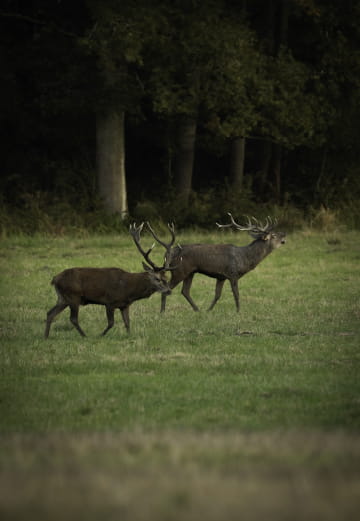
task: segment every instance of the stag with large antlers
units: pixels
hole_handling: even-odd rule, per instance
[[[177,246],[171,250],[171,257],[169,266],[172,270],[169,285],[172,289],[182,282],[182,293],[195,311],[200,311],[190,295],[190,291],[194,275],[200,273],[216,279],[215,296],[209,308],[210,311],[220,298],[225,280],[229,280],[235,301],[236,309],[240,310],[238,283],[239,279],[252,270],[268,255],[275,249],[285,243],[285,233],[274,230],[276,224],[269,217],[263,225],[256,218],[249,219],[246,225],[237,224],[229,212],[230,223],[224,225],[216,223],[219,228],[235,228],[236,230],[248,232],[255,240],[249,244],[241,247],[228,244],[193,244]],[[165,310],[167,296],[163,293],[161,303],[161,311]]]
[[[108,324],[102,335],[106,334],[114,325],[114,309],[120,309],[126,330],[130,333],[129,307],[134,301],[150,297],[155,292],[160,292],[163,296],[171,293],[166,277],[166,272],[169,268],[168,263],[171,248],[175,240],[174,228],[169,227],[172,237],[169,243],[157,240],[166,249],[164,266],[158,267],[149,257],[154,245],[145,252],[140,243],[140,236],[145,223],[142,223],[139,227],[134,224],[130,226],[130,233],[138,249],[143,256],[147,264],[143,262],[144,272],[140,273],[130,273],[119,268],[71,268],[63,271],[54,277],[52,281],[58,296],[58,300],[56,304],[47,314],[45,333],[45,338],[48,337],[52,322],[58,314],[68,307],[70,308],[70,321],[82,336],[86,336],[78,322],[78,313],[80,305],[96,304],[105,306]],[[153,230],[148,223],[148,227],[155,238]]]

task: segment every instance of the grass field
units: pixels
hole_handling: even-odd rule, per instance
[[[57,300],[50,282],[52,276],[65,268],[75,266],[119,266],[130,271],[141,271],[141,258],[128,236],[76,238],[13,237],[0,242],[1,289],[0,294],[0,515],[2,519],[78,519],[80,515],[89,519],[156,520],[240,519],[297,520],[357,520],[360,503],[360,349],[360,234],[356,232],[330,233],[300,232],[289,235],[287,244],[276,251],[240,281],[241,312],[237,315],[229,285],[225,286],[222,298],[211,313],[205,311],[213,297],[215,281],[199,275],[194,278],[192,296],[203,312],[195,314],[176,288],[168,299],[166,314],[159,315],[160,295],[134,303],[130,310],[132,334],[127,335],[118,311],[114,328],[104,337],[98,337],[106,324],[105,309],[97,306],[81,307],[79,320],[88,337],[82,338],[70,323],[67,309],[53,324],[48,341],[43,340],[46,312]],[[177,238],[181,242],[204,241],[249,243],[245,234],[185,234]]]

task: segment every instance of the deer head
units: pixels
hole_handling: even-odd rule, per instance
[[[277,224],[277,220],[272,220],[271,217],[267,217],[265,223],[260,223],[255,217],[249,218],[248,216],[246,225],[241,225],[236,222],[230,212],[228,212],[231,223],[223,225],[218,223],[216,223],[219,228],[223,228],[232,227],[240,231],[246,231],[255,239],[260,239],[264,241],[271,241],[275,248],[285,243],[285,233],[281,232],[275,233],[274,230]]]

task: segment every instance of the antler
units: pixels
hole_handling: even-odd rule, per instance
[[[245,226],[236,223],[231,213],[229,211],[228,214],[232,223],[224,225],[217,223],[215,224],[220,228],[230,227],[234,226],[237,229],[241,231],[246,231],[250,233],[254,238],[261,236],[270,232],[275,226],[277,222],[272,220],[269,216],[268,218],[267,216],[265,224],[261,223],[254,217],[250,218],[249,216],[247,219],[247,225]]]
[[[152,228],[149,222],[147,222],[147,225],[150,232],[155,240],[165,248],[166,252],[164,258],[164,265],[162,269],[169,269],[169,267],[171,259],[171,249],[175,241],[175,228],[174,223],[168,223],[167,225],[169,230],[171,234],[171,238],[170,242],[166,243],[158,238],[158,237]]]
[[[129,228],[129,231],[139,251],[143,256],[148,264],[155,270],[156,270],[160,269],[150,260],[149,256],[151,252],[155,245],[155,243],[149,248],[147,252],[144,251],[140,244],[140,236],[143,229],[145,223],[144,222],[137,226],[136,227],[136,223],[131,224]]]

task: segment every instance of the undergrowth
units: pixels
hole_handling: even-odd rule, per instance
[[[166,229],[166,223],[170,221],[175,222],[176,228],[184,230],[194,229],[213,230],[217,220],[226,219],[229,211],[240,220],[250,215],[262,220],[269,216],[274,219],[288,232],[303,229],[312,229],[329,233],[334,233],[347,229],[356,229],[360,227],[360,210],[345,208],[306,207],[301,209],[291,204],[281,206],[273,203],[257,203],[245,194],[235,194],[228,191],[221,193],[210,190],[203,193],[191,194],[189,205],[185,208],[174,198],[163,201],[140,200],[130,209],[127,217],[123,220],[119,214],[108,215],[100,200],[91,200],[87,197],[67,198],[40,191],[20,195],[16,204],[3,201],[0,207],[0,238],[22,235],[30,235],[39,234],[53,236],[88,236],[95,234],[127,233],[129,222],[148,220],[162,229]]]

